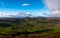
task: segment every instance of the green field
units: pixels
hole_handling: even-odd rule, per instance
[[[0,34],[8,34],[19,33],[17,32],[21,33],[26,32],[33,33],[37,33],[48,32],[52,31],[53,32],[60,32],[59,28],[60,30],[60,22],[59,21],[55,22],[45,22],[44,19],[38,19],[40,20],[34,19],[35,20],[26,19],[22,19],[24,20],[20,20],[16,22],[12,22],[14,23],[8,21],[7,23],[6,21],[0,22]]]

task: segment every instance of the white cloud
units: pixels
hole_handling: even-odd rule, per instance
[[[46,15],[48,16],[51,17],[49,16],[54,17],[60,17],[60,11],[56,10],[57,11],[50,11],[52,12]]]
[[[22,15],[25,16],[30,16],[31,14],[31,12],[26,12]]]
[[[0,12],[0,17],[11,17],[22,16],[27,17],[25,16],[30,16],[31,13],[30,12],[26,12],[22,14],[23,13],[18,12],[14,13],[4,13]]]
[[[30,13],[30,12],[26,12],[27,15],[32,13]]]
[[[54,16],[59,17],[60,15],[60,0],[44,0],[44,4],[49,8],[51,12],[48,14],[47,15],[52,17],[56,17]]]
[[[10,14],[7,13],[5,14],[1,12],[0,13],[0,17],[11,17]]]
[[[59,10],[60,8],[60,0],[45,0],[44,3],[49,9],[54,10]]]
[[[29,6],[31,4],[25,3],[27,4],[22,4],[22,6]]]
[[[20,15],[20,12],[16,12],[15,15]]]
[[[13,13],[9,14],[11,13],[4,13],[0,12],[0,17],[11,17],[19,15],[21,13],[18,12],[14,14],[15,13],[11,14]]]

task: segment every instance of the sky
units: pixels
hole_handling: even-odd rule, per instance
[[[40,16],[53,17],[59,17],[60,15],[60,4],[59,6],[60,0],[0,0],[0,17],[8,17],[21,15],[22,17],[24,15],[30,14],[34,16]],[[24,14],[22,15],[20,14]]]

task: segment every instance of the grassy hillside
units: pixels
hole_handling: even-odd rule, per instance
[[[15,33],[19,32],[23,32],[28,31],[26,32],[31,32],[40,31],[38,32],[42,31],[46,31],[44,30],[48,31],[52,31],[50,30],[54,31],[58,31],[57,32],[59,31],[60,32],[59,30],[60,26],[59,22],[60,24],[60,20],[59,19],[47,18],[37,18],[39,17],[35,18],[31,18],[27,17],[25,18],[16,18],[4,19],[0,19],[0,29],[1,33],[4,32],[5,34],[5,30],[8,34],[8,32],[11,33],[9,32],[13,33],[17,32]],[[10,29],[10,30],[9,31],[9,29]],[[53,30],[53,29],[54,29],[55,30]]]
[[[37,35],[41,34],[45,34],[49,33],[50,34],[51,33],[60,32],[60,19],[47,18],[37,18],[39,17],[35,18],[31,18],[28,17],[24,18],[16,18],[4,19],[0,19],[0,34],[9,34],[7,35],[12,34],[17,34],[15,35],[20,34],[25,34],[23,35],[30,34],[34,34],[32,35],[39,34]]]

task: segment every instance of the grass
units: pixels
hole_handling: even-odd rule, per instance
[[[60,32],[60,23],[56,23],[56,25],[54,25],[54,27],[51,26],[51,27],[48,26],[49,24],[52,24],[52,23],[40,23],[38,24],[36,22],[35,23],[34,22],[30,22],[31,25],[33,25],[33,27],[28,27],[28,26],[22,28],[14,29],[16,32],[24,32],[24,31],[28,31],[28,32],[40,31],[43,30],[44,27],[48,27],[48,28],[46,28],[47,30],[49,27],[50,29],[54,29],[54,30],[52,30],[52,32]],[[15,32],[12,30],[12,28],[9,27],[3,27],[3,28],[0,28],[0,35],[2,33],[2,34],[9,34]],[[41,26],[43,26],[41,27]],[[43,27],[43,28],[42,28]],[[51,27],[52,27],[52,28]]]
[[[11,28],[6,27],[4,28],[0,28],[0,33],[5,34],[9,34],[10,32],[11,30],[12,32]]]

